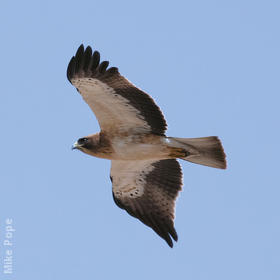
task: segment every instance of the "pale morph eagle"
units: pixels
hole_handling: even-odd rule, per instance
[[[78,149],[85,153],[97,157],[111,160],[111,169],[110,178],[112,182],[113,199],[118,206],[150,227],[173,248],[172,239],[177,241],[178,237],[174,225],[175,201],[182,186],[182,172],[177,158],[199,164],[217,168],[226,169],[225,155],[220,140],[215,136],[199,138],[177,138],[165,136],[167,125],[162,112],[149,95],[138,88],[121,75],[116,67],[108,68],[109,61],[100,62],[100,55],[98,51],[93,52],[89,45],[85,50],[82,44],[68,65],[67,77],[70,82],[78,91],[97,117],[101,129],[100,133],[91,135],[81,138],[73,145],[73,149]]]

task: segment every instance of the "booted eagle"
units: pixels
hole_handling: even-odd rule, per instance
[[[177,241],[178,237],[174,225],[174,219],[175,201],[182,186],[182,171],[177,159],[186,160],[190,162],[217,168],[226,169],[225,155],[220,141],[216,136],[197,138],[181,138],[169,137],[165,135],[167,124],[161,111],[150,96],[135,86],[119,73],[118,68],[114,67],[108,68],[109,61],[100,62],[100,55],[98,51],[93,52],[89,45],[85,50],[82,44],[69,63],[67,71],[67,77],[70,82],[78,91],[97,117],[101,129],[99,133],[81,138],[73,145],[73,149],[78,149],[87,154],[97,157],[111,160],[111,167],[110,178],[112,182],[113,199],[118,206],[150,227],[162,238],[166,241],[169,246],[173,247],[173,240]]]

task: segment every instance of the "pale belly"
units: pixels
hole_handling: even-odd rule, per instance
[[[168,140],[164,137],[158,136],[154,136],[138,137],[135,136],[123,138],[113,139],[112,143],[112,147],[114,151],[112,155],[112,159],[119,160],[135,160],[156,159],[164,159],[169,158],[170,149],[168,145]]]

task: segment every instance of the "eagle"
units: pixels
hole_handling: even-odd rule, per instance
[[[112,183],[112,191],[114,202],[120,207],[152,229],[173,248],[173,240],[178,241],[178,236],[174,227],[175,209],[175,202],[178,194],[182,189],[182,171],[178,159],[184,160],[194,163],[216,168],[225,169],[226,164],[225,154],[219,138],[215,136],[198,138],[179,138],[166,136],[167,123],[161,111],[152,98],[121,75],[116,67],[109,67],[109,61],[100,61],[100,53],[94,50],[89,46],[85,49],[82,44],[70,61],[67,70],[67,77],[70,82],[78,91],[94,113],[100,126],[100,132],[78,139],[72,147],[92,156],[105,159],[111,160],[110,178]]]

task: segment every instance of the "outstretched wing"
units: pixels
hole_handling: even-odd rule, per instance
[[[120,75],[116,67],[107,68],[110,62],[106,61],[100,62],[100,54],[96,50],[93,54],[90,45],[85,50],[82,44],[77,51],[76,55],[71,60],[68,66],[67,73],[68,80],[75,86],[95,114],[97,118],[102,131],[107,131],[111,133],[152,133],[160,135],[164,135],[167,125],[162,113],[151,97],[147,94],[136,87],[126,79]]]
[[[168,159],[166,160],[120,161],[112,160],[111,173],[111,177],[113,188],[113,197],[115,202],[119,207],[124,209],[131,215],[137,218],[150,227],[161,237],[167,242],[170,247],[173,247],[172,237],[176,242],[178,238],[174,225],[175,209],[175,201],[178,194],[182,187],[182,173],[179,163],[174,159]]]

